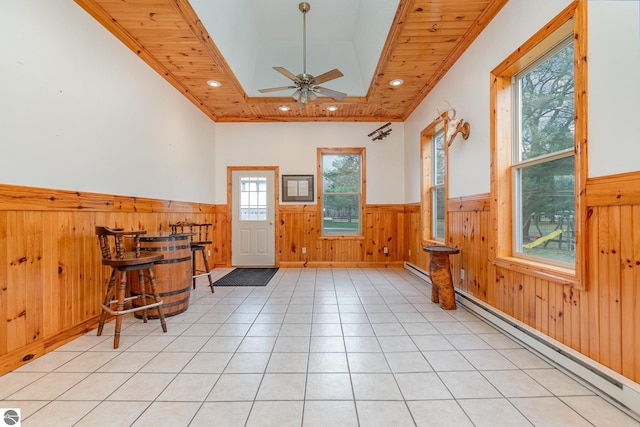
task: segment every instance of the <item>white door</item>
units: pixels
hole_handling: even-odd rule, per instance
[[[232,265],[240,267],[245,266],[255,266],[270,267],[275,265],[275,194],[274,190],[275,170],[232,170]]]

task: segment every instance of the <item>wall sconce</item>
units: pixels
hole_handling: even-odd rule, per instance
[[[391,122],[389,122],[375,130],[369,134],[368,133],[368,137],[372,138],[372,141],[379,140],[381,140],[390,134],[392,130],[389,126],[391,125]]]

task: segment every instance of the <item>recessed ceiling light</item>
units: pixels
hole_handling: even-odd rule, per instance
[[[290,107],[286,105],[283,105],[279,107],[279,110],[284,111],[289,111],[290,109]]]
[[[214,87],[220,87],[221,85],[221,83],[215,80],[208,80],[207,83],[209,86]]]
[[[392,79],[389,84],[392,86],[398,86],[403,84],[405,82],[401,79]]]
[[[338,107],[336,106],[328,106],[327,109],[329,111],[337,111],[338,109]]]

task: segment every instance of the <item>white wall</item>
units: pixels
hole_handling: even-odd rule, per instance
[[[490,83],[489,72],[569,4],[570,0],[548,0],[544,1],[510,0],[454,66],[407,120],[405,126],[405,199],[407,203],[420,201],[420,132],[436,117],[438,109],[445,109],[448,101],[457,111],[457,117],[465,119],[471,126],[471,135],[467,141],[458,136],[449,150],[449,177],[450,198],[488,193],[490,189],[489,92]],[[640,59],[639,1],[592,0],[588,2],[589,16],[588,48],[589,66],[589,176],[628,172],[640,169],[640,145],[633,128],[640,115],[640,82]]]
[[[589,88],[589,176],[601,176],[640,170],[640,139],[638,135],[638,124],[640,120],[640,1],[636,0],[590,0],[588,4],[589,10],[588,18],[589,22],[588,70]]]
[[[215,124],[75,3],[67,0],[31,0],[27,1],[4,1],[0,16],[0,183],[208,203],[213,202],[213,143]]]
[[[403,123],[391,123],[392,132],[388,137],[380,141],[373,142],[366,136],[383,123],[217,123],[216,128],[215,157],[215,185],[216,203],[226,204],[226,166],[280,166],[280,174],[316,174],[317,147],[366,147],[366,179],[367,193],[366,204],[404,204],[403,158]]]

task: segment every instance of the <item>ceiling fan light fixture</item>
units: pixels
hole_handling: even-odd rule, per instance
[[[389,82],[389,84],[392,86],[399,86],[403,84],[405,82],[401,79],[394,79]]]
[[[298,7],[303,16],[303,73],[295,75],[283,67],[274,67],[272,68],[292,81],[294,85],[262,89],[258,89],[260,93],[268,93],[283,90],[297,88],[292,97],[297,101],[299,105],[305,105],[309,101],[314,101],[318,94],[342,101],[346,97],[346,93],[339,92],[319,85],[343,76],[342,72],[337,69],[334,69],[316,76],[307,73],[306,66],[306,15],[310,9],[310,4],[306,2],[301,2]]]
[[[207,83],[209,86],[217,88],[217,87],[221,87],[221,83],[219,81],[213,80],[208,80]]]

